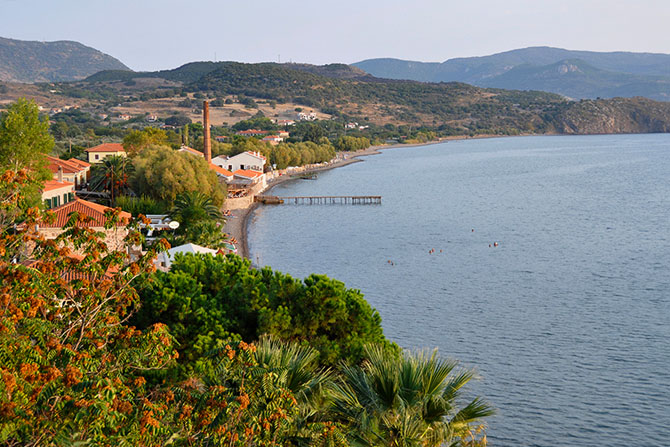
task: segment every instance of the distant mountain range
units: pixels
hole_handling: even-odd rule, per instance
[[[643,96],[654,100],[670,101],[670,54],[574,51],[548,47],[532,47],[495,54],[489,56],[451,59],[441,63],[429,63],[386,58],[366,60],[351,64],[376,77],[427,82],[464,82],[475,86],[522,90],[538,90],[556,93],[575,99]]]
[[[129,70],[129,68],[113,57],[92,48],[73,41],[40,42],[9,39],[0,37],[0,81],[19,82],[29,83],[40,82],[72,81],[82,79],[100,71],[113,69],[122,70]]]

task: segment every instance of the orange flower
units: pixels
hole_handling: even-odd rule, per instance
[[[82,372],[77,368],[71,365],[68,365],[65,370],[65,385],[70,386],[75,385],[80,382],[82,376]]]

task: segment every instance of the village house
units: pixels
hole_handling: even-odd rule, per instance
[[[128,121],[132,118],[131,115],[125,114],[120,114],[119,113],[118,118],[123,121]]]
[[[282,120],[273,120],[273,122],[279,126],[291,126],[295,125],[295,121],[293,120],[287,119],[289,120],[286,119]]]
[[[70,202],[75,199],[74,183],[69,181],[47,180],[42,190],[42,199],[47,209],[51,209]]]
[[[244,188],[251,189],[254,191],[258,191],[263,189],[267,186],[265,173],[247,169],[239,169],[233,172],[233,179],[231,184],[239,188]]]
[[[110,156],[121,156],[125,157],[126,155],[125,149],[123,147],[120,143],[105,143],[85,150],[88,155],[88,162],[94,164],[102,162],[102,160]]]
[[[266,163],[266,158],[258,152],[247,151],[236,155],[232,157],[219,156],[212,159],[212,163],[234,173],[236,171],[241,169],[246,170],[244,169],[260,172],[264,172],[264,167]]]
[[[85,227],[90,228],[94,231],[104,233],[104,241],[111,250],[120,250],[124,251],[127,248],[124,240],[129,231],[124,227],[130,222],[131,214],[126,212],[121,212],[119,216],[119,220],[114,227],[108,229],[104,228],[109,218],[104,214],[111,209],[105,206],[81,199],[75,197],[74,200],[56,207],[51,210],[55,217],[52,221],[40,223],[38,231],[47,239],[54,239],[65,231],[63,227],[69,219],[71,214],[76,211],[80,216],[87,216],[91,221],[81,224]]]
[[[75,189],[81,189],[88,181],[90,174],[90,169],[91,165],[89,163],[76,159],[63,160],[52,156],[47,156],[48,164],[48,168],[53,174],[53,179],[62,182],[69,182],[73,183]]]
[[[270,143],[272,145],[277,145],[281,142],[283,141],[283,137],[282,137],[278,135],[270,135],[263,138],[261,141]]]
[[[218,176],[226,182],[232,181],[233,177],[233,173],[225,169],[210,162],[209,165],[210,169],[214,171],[217,175]]]
[[[155,122],[158,120],[158,116],[153,114],[150,114],[146,116],[145,119],[147,122]]]
[[[312,111],[308,113],[304,112],[299,112],[298,115],[298,120],[305,121],[313,121],[317,119],[317,116],[315,112]]]

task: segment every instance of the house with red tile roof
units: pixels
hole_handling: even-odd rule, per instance
[[[239,169],[233,172],[233,179],[231,183],[236,186],[246,188],[253,187],[252,189],[256,191],[264,189],[266,185],[266,177],[264,173],[252,170],[243,169]]]
[[[55,207],[51,211],[54,215],[54,219],[50,221],[45,221],[39,224],[39,232],[47,239],[54,239],[64,231],[63,227],[68,221],[73,213],[77,212],[79,216],[86,216],[91,219],[87,222],[80,225],[95,231],[104,233],[104,241],[111,250],[125,250],[126,245],[124,240],[128,233],[126,226],[132,217],[130,213],[124,212],[120,212],[118,221],[115,226],[109,229],[104,228],[109,218],[107,213],[111,208],[99,204],[84,200],[75,197],[75,199],[65,204]]]
[[[268,135],[261,140],[264,142],[268,142],[272,145],[277,145],[281,142],[283,141],[283,137],[282,137],[278,135]]]
[[[212,169],[218,176],[223,178],[226,182],[233,179],[233,173],[227,170],[212,163],[209,163],[210,169]]]
[[[47,156],[48,168],[53,174],[54,180],[70,182],[74,184],[75,189],[81,188],[87,183],[90,173],[90,169],[91,165],[89,163],[76,159],[63,160],[56,157]]]
[[[42,190],[42,199],[47,209],[57,207],[75,200],[74,183],[66,181],[51,180],[47,180]]]
[[[88,154],[88,162],[93,164],[102,162],[103,159],[110,156],[121,156],[125,157],[127,155],[125,150],[120,143],[105,143],[85,150]]]

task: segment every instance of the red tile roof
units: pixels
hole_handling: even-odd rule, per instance
[[[39,226],[46,228],[60,228],[64,226],[68,219],[71,213],[76,211],[81,215],[86,215],[93,219],[83,226],[88,227],[103,227],[107,220],[104,213],[111,208],[88,201],[77,198],[73,201],[50,210],[56,215],[54,221],[50,223],[43,223]],[[125,226],[131,217],[130,213],[121,211],[120,216],[120,220],[117,226]]]
[[[223,168],[213,164],[214,163],[209,163],[209,167],[217,173],[226,177],[230,177],[233,176],[233,173]]]
[[[259,177],[263,175],[263,173],[257,171],[249,170],[239,169],[235,171],[234,170],[233,175],[251,179]]]
[[[74,186],[74,183],[65,181],[63,182],[59,182],[56,180],[47,180],[44,185],[43,192],[51,191],[57,189],[66,187],[70,186]]]
[[[123,144],[117,143],[106,143],[90,148],[86,149],[87,152],[125,152],[125,150],[122,145]]]
[[[76,159],[64,160],[57,158],[58,157],[47,156],[49,163],[48,169],[53,173],[56,174],[58,173],[58,169],[60,166],[63,170],[63,173],[78,173],[85,170],[92,165],[90,164]]]

